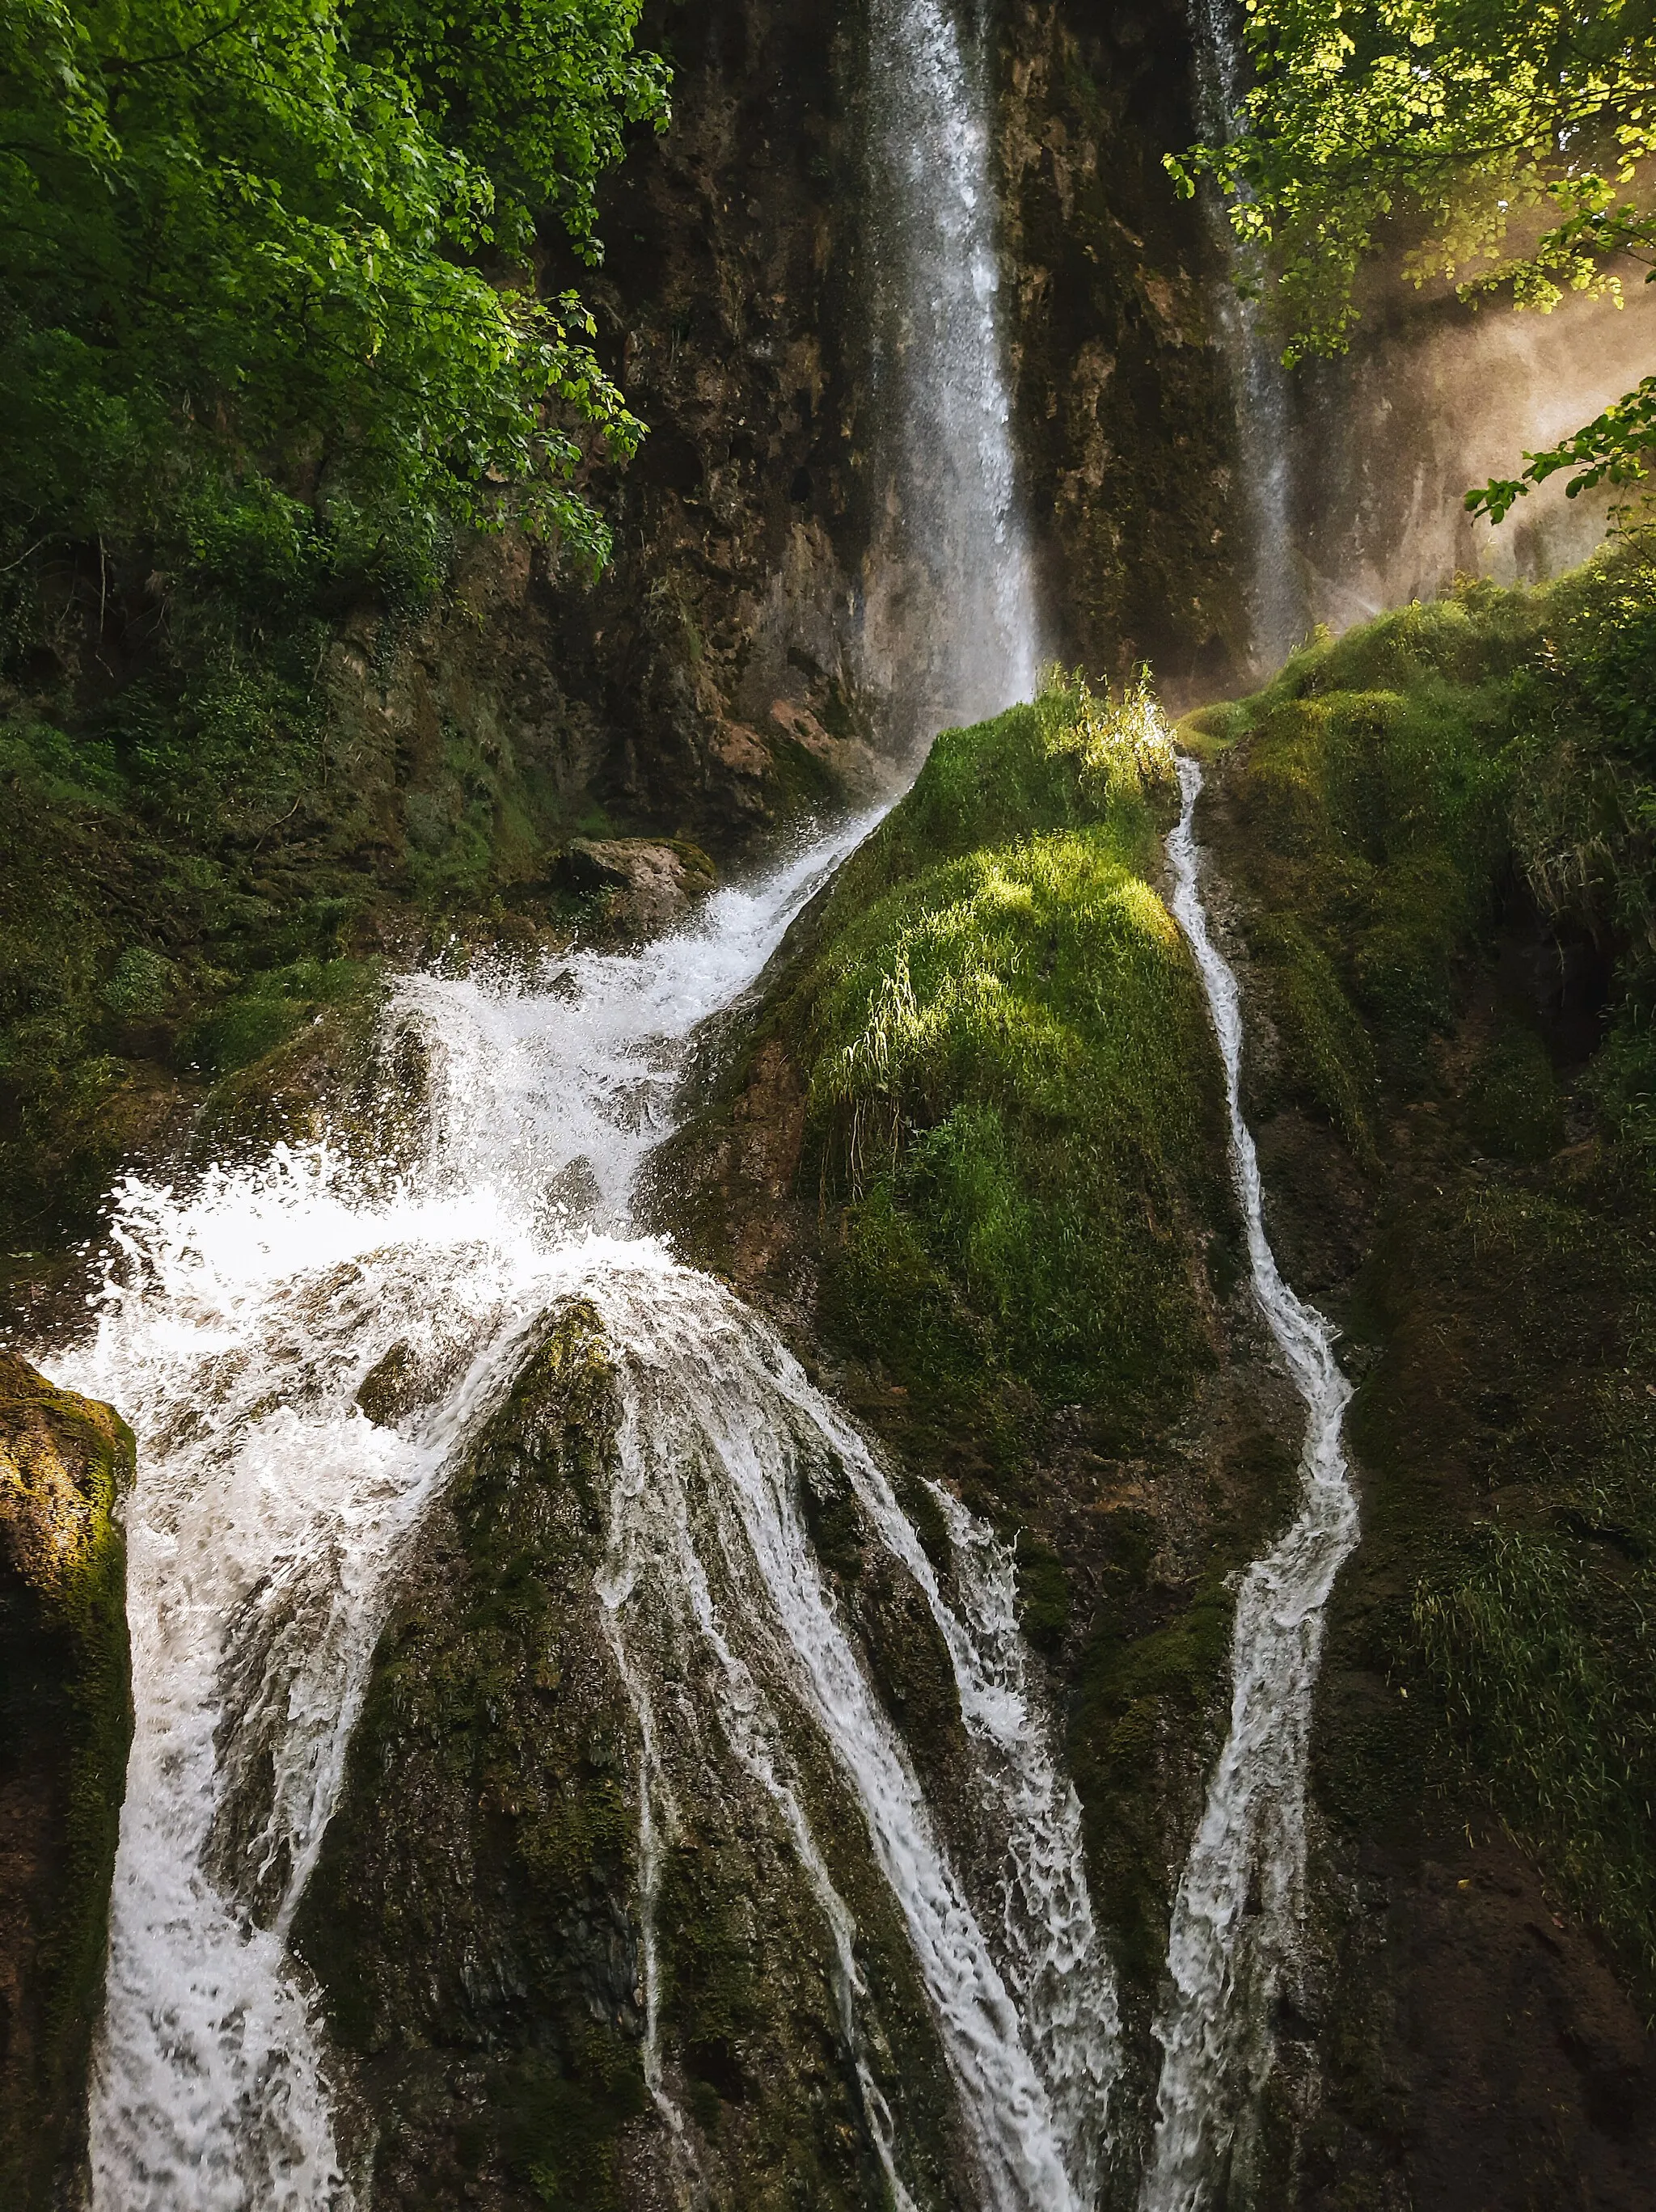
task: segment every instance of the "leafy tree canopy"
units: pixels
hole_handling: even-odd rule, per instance
[[[1656,143],[1656,14],[1652,0],[1245,0],[1246,40],[1255,77],[1227,143],[1198,146],[1167,165],[1187,194],[1206,173],[1224,191],[1238,234],[1272,257],[1288,359],[1342,349],[1355,316],[1353,288],[1363,260],[1400,228],[1415,241],[1405,264],[1415,282],[1450,277],[1466,296],[1507,288],[1517,305],[1549,309],[1569,290],[1620,295],[1625,270],[1656,259],[1656,219],[1641,182]],[[1468,493],[1467,505],[1498,521],[1531,486],[1562,470],[1574,471],[1568,491],[1643,477],[1656,432],[1656,376],[1555,448],[1527,456],[1523,475]]]
[[[591,325],[576,296],[539,297],[521,263],[546,210],[595,258],[594,186],[630,121],[665,119],[664,70],[632,49],[639,0],[0,0],[0,386],[6,393],[0,514],[14,548],[51,538],[169,532],[199,555],[228,534],[268,565],[373,562],[376,546],[418,560],[448,527],[517,521],[600,560],[606,533],[574,482],[584,434],[626,452],[641,432],[590,351]]]

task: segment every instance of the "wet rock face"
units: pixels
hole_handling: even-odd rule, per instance
[[[1618,1610],[1641,1552],[1571,1520],[1582,1486],[1650,1463],[1647,1201],[1583,1109],[1590,1053],[1551,996],[1562,965],[1533,961],[1539,916],[1510,900],[1416,1033],[1411,999],[1389,1003],[1358,972],[1361,906],[1319,963],[1305,949],[1327,913],[1324,864],[1350,868],[1358,841],[1310,813],[1333,787],[1321,742],[1304,745],[1290,776],[1279,728],[1248,732],[1215,769],[1201,814],[1257,1048],[1244,1085],[1283,1270],[1336,1321],[1356,1390],[1349,1427],[1364,1528],[1333,1592],[1312,1747],[1312,1963],[1262,2121],[1257,2200],[1324,2212],[1482,2204],[1501,2212],[1574,2204],[1629,2212],[1647,2200],[1656,2135],[1656,2046],[1647,2029],[1649,1972],[1592,1847],[1591,1814],[1575,1814],[1576,1860],[1513,1784],[1514,1755],[1489,1716],[1502,1692],[1537,1706],[1590,1627],[1630,1646]],[[1582,1578],[1565,1629],[1517,1579],[1491,1615],[1509,1635],[1491,1672],[1450,1676],[1427,1633],[1434,1614],[1472,1621],[1480,1547],[1545,1545]],[[1556,1753],[1573,1778],[1600,1771],[1614,1689],[1596,1677],[1592,1706]],[[1376,891],[1420,925],[1431,871],[1391,852]],[[1644,1829],[1616,1835],[1615,1869],[1640,1866]],[[1541,1718],[1521,1747],[1538,1765],[1552,1745]],[[1317,705],[1331,726],[1339,696],[1331,683]]]
[[[703,9],[650,9],[641,35],[673,61],[673,124],[663,137],[637,144],[607,191],[602,270],[547,270],[548,281],[578,280],[599,316],[601,346],[651,433],[631,466],[594,484],[615,523],[616,562],[595,587],[553,579],[543,555],[489,556],[475,583],[484,649],[455,629],[406,657],[387,694],[435,746],[445,715],[467,727],[491,723],[563,793],[572,818],[594,800],[619,824],[693,837],[721,859],[792,811],[869,787],[880,740],[880,700],[861,650],[861,608],[882,491],[868,323],[863,12],[813,0],[715,0]],[[1055,650],[1115,676],[1149,656],[1172,686],[1212,680],[1244,644],[1230,505],[1231,399],[1205,303],[1212,246],[1196,212],[1175,199],[1160,158],[1191,138],[1190,41],[1181,7],[1160,0],[1103,24],[1075,0],[1008,0],[992,17],[1005,319],[1014,385],[1014,430]]]
[[[1100,10],[1071,0],[1008,0],[1001,11],[999,127],[1008,319],[1021,453],[1056,652],[1067,662],[1119,678],[1148,658],[1167,697],[1211,691],[1245,661],[1247,642],[1241,590],[1248,552],[1233,498],[1233,398],[1212,317],[1212,287],[1225,281],[1195,207],[1176,200],[1160,160],[1196,137],[1188,18],[1183,7],[1158,1]]]
[[[714,887],[717,877],[710,861],[693,845],[637,839],[589,840],[573,839],[559,860],[559,876],[578,896],[602,900],[602,921],[608,930],[623,938],[642,938],[656,934],[681,921],[697,901]]]
[[[295,1947],[321,1983],[341,2079],[340,2124],[380,2207],[654,2207],[675,2202],[672,2138],[649,2100],[643,2072],[646,1998],[635,1721],[618,1674],[594,1580],[606,1556],[619,1402],[597,1314],[579,1303],[557,1312],[418,1539],[417,1553],[381,1643],[341,1802],[298,1919]],[[663,2071],[709,2204],[733,2208],[874,2203],[880,2190],[824,1954],[827,1938],[783,1834],[710,1737],[676,1747],[674,1814],[662,1838],[656,1932]],[[888,1906],[855,1896],[900,2055],[904,2110],[918,2124],[916,2157],[931,2158],[950,2108],[940,2056]],[[390,1355],[368,1381],[363,1407],[374,1420],[396,1419],[408,1401],[407,1363]]]
[[[442,2201],[528,2206],[542,2202],[536,2175],[594,2207],[614,2202],[616,2138],[643,2108],[638,1953],[623,1703],[601,1654],[590,1580],[604,1542],[600,1491],[612,1420],[606,1364],[591,1325],[576,1316],[545,1339],[422,1534],[408,1583],[383,1637],[368,1701],[352,1746],[349,1782],[301,1914],[296,1948],[317,1972],[369,2132],[374,2202],[394,2205]],[[369,1418],[394,1420],[406,1395],[393,1358],[364,1386]]]
[[[123,1540],[113,1513],[133,1473],[132,1436],[112,1408],[55,1388],[21,1358],[0,1350],[0,2200],[25,2212],[52,2202],[55,2185],[73,2170],[84,2142],[85,2067],[101,1982],[107,1904],[131,1725]]]

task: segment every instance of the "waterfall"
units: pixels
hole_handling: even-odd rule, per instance
[[[986,31],[978,0],[870,0],[868,26],[868,243],[880,479],[865,606],[865,639],[875,682],[894,696],[906,733],[922,740],[944,725],[974,721],[1032,694],[1042,654],[1032,566],[1019,502],[998,303],[1000,281],[989,118],[991,105]]]
[[[939,1496],[955,1557],[940,1580],[873,1449],[755,1315],[630,1226],[630,1199],[642,1160],[671,1129],[696,1029],[752,984],[789,922],[878,817],[819,837],[752,890],[723,890],[679,933],[628,955],[581,954],[533,975],[410,974],[389,986],[379,1032],[386,1072],[365,1144],[279,1146],[262,1162],[218,1164],[172,1187],[131,1177],[119,1186],[89,1334],[44,1359],[57,1377],[117,1402],[139,1435],[139,1476],[127,1510],[136,1724],[114,1877],[105,2011],[94,2059],[90,2122],[93,2212],[353,2212],[364,2178],[347,2169],[317,1992],[287,1939],[334,1809],[399,1562],[426,1509],[513,1381],[547,1310],[577,1295],[595,1305],[606,1330],[623,1406],[606,1557],[595,1589],[611,1655],[634,1716],[648,2085],[682,2179],[696,2155],[662,2058],[653,1908],[663,1854],[699,1747],[716,1741],[774,1809],[827,1934],[838,2026],[892,2203],[910,2212],[901,2145],[861,2019],[858,1929],[813,1829],[796,1732],[807,1726],[857,1810],[928,1995],[988,2212],[1067,2212],[1094,2203],[1118,2044],[1116,1998],[1086,1890],[1077,1799],[1061,1771],[1018,1631],[1012,1555],[953,1498]],[[905,744],[1032,692],[1038,649],[1000,351],[983,27],[963,34],[939,0],[872,0],[873,240],[886,520],[868,615]],[[917,1585],[949,1656],[995,1877],[992,1895],[970,1896],[807,1540],[800,1486],[826,1459],[842,1468],[869,1535]],[[362,1401],[389,1361],[420,1384],[394,1427],[371,1419]],[[423,1066],[422,1135],[411,1149],[402,1067]],[[692,1711],[671,1655],[690,1646],[706,1704]]]
[[[1154,2143],[1140,2212],[1195,2212],[1209,2199],[1249,2099],[1261,2087],[1272,2062],[1271,2011],[1283,1977],[1294,1968],[1303,1913],[1306,1859],[1305,1802],[1312,1705],[1329,1598],[1337,1571],[1357,1542],[1359,1516],[1341,1437],[1351,1389],[1335,1362],[1328,1324],[1284,1283],[1265,1233],[1257,1158],[1239,1101],[1243,1019],[1237,979],[1212,942],[1200,896],[1193,814],[1202,777],[1188,756],[1178,762],[1184,806],[1167,847],[1176,885],[1172,905],[1203,982],[1223,1061],[1234,1175],[1243,1211],[1252,1285],[1270,1333],[1307,1410],[1298,1513],[1286,1534],[1251,1565],[1239,1588],[1231,1649],[1232,1697],[1229,1728],[1172,1908],[1166,1991],[1154,2026],[1163,2052]]]
[[[1249,536],[1247,605],[1253,673],[1262,680],[1276,672],[1308,628],[1306,593],[1295,565],[1293,533],[1293,396],[1290,380],[1255,295],[1226,286],[1216,294],[1216,311],[1229,368],[1236,418],[1239,472]],[[1209,143],[1224,143],[1235,135],[1241,118],[1245,67],[1236,0],[1189,0],[1196,59],[1198,125]],[[1217,243],[1235,278],[1251,275],[1246,257],[1216,192],[1203,192]]]
[[[626,1200],[638,1165],[670,1124],[679,1068],[696,1024],[752,981],[790,918],[868,826],[866,819],[813,848],[753,892],[721,891],[699,925],[630,956],[585,954],[524,988],[499,976],[403,978],[385,1009],[385,1036],[423,1040],[430,1089],[423,1150],[412,1165],[359,1167],[321,1144],[209,1171],[192,1191],[124,1184],[94,1336],[52,1365],[124,1407],[140,1434],[140,1478],[129,1510],[137,1726],[115,1879],[107,2011],[92,2097],[94,2193],[99,2212],[242,2207],[348,2208],[356,2198],[335,2140],[326,2056],[287,1933],[332,1813],[400,1550],[454,1459],[511,1382],[539,1315],[569,1296],[590,1298],[606,1326],[624,1399],[610,1547],[598,1594],[636,1717],[649,2084],[672,2132],[684,2132],[659,2064],[650,1892],[687,1740],[707,1723],[776,1806],[831,1936],[842,2027],[896,2204],[907,2203],[889,2112],[858,2028],[855,1928],[813,1837],[782,1715],[802,1711],[828,1747],[901,1915],[935,2013],[989,2208],[1011,2212],[1090,2203],[1102,2107],[1115,2068],[1115,2000],[1087,1901],[1075,1792],[1058,1773],[1014,1624],[1010,1559],[954,1500],[946,1504],[961,1565],[951,1602],[867,1441],[809,1382],[772,1333],[719,1285],[626,1231]],[[905,1749],[869,1686],[807,1539],[799,1487],[813,1455],[844,1467],[873,1534],[918,1582],[950,1653],[984,1808],[1005,1852],[997,1916],[981,1920],[949,1862]],[[387,1429],[357,1403],[367,1376],[397,1348],[431,1384],[429,1407]],[[714,1658],[711,1717],[685,1714],[682,1666],[661,1667],[686,1638]]]

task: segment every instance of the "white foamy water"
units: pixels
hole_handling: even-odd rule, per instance
[[[586,1285],[619,1357],[624,1416],[605,1597],[650,1765],[648,1816],[653,1838],[673,1829],[681,1764],[700,1727],[697,1686],[711,1676],[719,1735],[776,1806],[831,1929],[843,2027],[856,2060],[871,2135],[899,2204],[907,2203],[888,2112],[854,2021],[854,1999],[863,1993],[850,1917],[813,1835],[787,1717],[797,1713],[821,1740],[861,1817],[868,1845],[898,1907],[942,2036],[987,2207],[997,2212],[1062,2212],[1093,2201],[1098,2112],[1115,2070],[1115,2003],[1085,1895],[1076,1800],[1053,1770],[1044,1719],[1029,1695],[1014,1628],[990,1598],[983,1637],[951,1607],[868,1442],[813,1385],[770,1328],[712,1279],[641,1250],[636,1270],[607,1269]],[[1004,1833],[1003,1925],[985,1927],[949,1862],[904,1744],[873,1690],[811,1546],[802,1506],[812,1468],[828,1463],[850,1479],[872,1530],[919,1581],[948,1647],[985,1797]],[[958,1543],[986,1548],[993,1540],[951,1499]],[[646,1925],[646,1975],[654,1975],[653,1931]]]
[[[1154,2137],[1140,2212],[1196,2212],[1211,2196],[1248,2101],[1262,2087],[1273,2059],[1271,2012],[1285,1974],[1293,1971],[1302,1922],[1306,1862],[1305,1799],[1312,1705],[1329,1599],[1337,1571],[1358,1540],[1358,1513],[1341,1436],[1351,1389],[1335,1361],[1328,1324],[1284,1283],[1265,1233],[1258,1164],[1239,1101],[1243,1018],[1236,977],[1212,943],[1201,897],[1193,814],[1202,776],[1188,756],[1178,763],[1184,804],[1167,848],[1176,882],[1172,907],[1202,978],[1224,1065],[1233,1169],[1242,1206],[1253,1288],[1279,1352],[1307,1408],[1299,1510],[1287,1534],[1250,1567],[1239,1589],[1231,1652],[1233,1691],[1229,1729],[1173,1905],[1166,1990],[1154,2027],[1163,2051]]]
[[[1000,315],[989,72],[982,9],[951,0],[869,0],[869,187],[867,222],[873,290],[874,359],[885,511],[878,523],[866,581],[865,641],[877,682],[892,691],[919,738],[949,723],[974,721],[1034,693],[1042,643],[1032,559],[1020,504]]]
[[[667,1127],[677,1071],[695,1025],[752,982],[791,918],[869,824],[849,823],[752,890],[721,890],[696,925],[633,956],[582,955],[526,992],[498,981],[405,978],[386,1017],[423,1035],[430,1066],[429,1136],[418,1162],[394,1175],[316,1146],[208,1175],[177,1192],[129,1181],[117,1194],[107,1285],[90,1339],[46,1362],[56,1375],[120,1405],[140,1437],[140,1474],[127,1514],[137,1725],[113,1890],[107,2010],[92,2094],[92,2164],[99,2212],[347,2203],[306,1990],[285,1950],[286,1933],[332,1814],[399,1549],[459,1449],[509,1381],[535,1319],[601,1262],[589,1231],[618,1217],[638,1161]],[[356,1404],[366,1376],[392,1353],[426,1383],[396,1427],[375,1425]],[[391,1157],[406,1101],[383,1099]]]
[[[677,1085],[696,1025],[751,984],[792,916],[868,825],[855,823],[750,892],[721,892],[693,927],[632,955],[581,955],[534,980],[402,978],[383,1016],[387,1038],[413,1029],[428,1066],[424,1148],[406,1158],[407,1100],[387,1091],[386,1160],[361,1165],[321,1145],[209,1173],[178,1191],[130,1182],[118,1194],[107,1284],[89,1340],[49,1363],[57,1376],[119,1404],[140,1435],[140,1477],[127,1512],[137,1724],[115,1877],[106,2018],[95,2061],[90,2140],[96,2212],[346,2212],[359,2198],[337,2136],[327,2054],[287,1934],[332,1816],[400,1555],[428,1503],[514,1376],[541,1316],[572,1295],[595,1303],[615,1356],[624,1417],[600,1601],[636,1720],[648,2084],[687,2172],[695,2155],[661,2062],[653,1897],[683,1781],[720,1748],[769,1799],[824,1923],[837,2008],[870,2138],[899,2212],[909,2202],[892,2112],[862,2029],[855,1923],[816,1839],[791,1732],[806,1724],[824,1746],[895,1900],[937,2019],[986,2208],[1016,2212],[1091,2203],[1105,2099],[1115,2075],[1116,2004],[1085,1892],[1077,1810],[1026,1674],[1009,1556],[951,1499],[945,1505],[960,1566],[949,1599],[868,1444],[753,1315],[654,1243],[624,1234],[636,1169],[672,1124]],[[918,1581],[947,1644],[1004,1875],[988,1923],[976,1914],[809,1547],[799,1485],[825,1454],[844,1468],[875,1535]],[[370,1420],[357,1400],[375,1371],[402,1378],[395,1426]],[[700,1663],[662,1670],[663,1656],[690,1644]]]

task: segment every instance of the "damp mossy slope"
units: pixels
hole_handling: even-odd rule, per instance
[[[1199,824],[1223,886],[1251,1024],[1244,1086],[1285,1272],[1341,1322],[1361,1383],[1349,1424],[1363,1499],[1364,1541],[1336,1588],[1314,1748],[1314,1794],[1331,1844],[1320,1894],[1334,1975],[1318,2025],[1326,2095],[1300,2168],[1312,2203],[1336,2182],[1364,2207],[1476,2173],[1490,2202],[1642,2202],[1641,2018],[1656,2010],[1656,1868],[1647,1784],[1656,1741],[1647,1626],[1656,1598],[1656,1272],[1653,821],[1656,817],[1656,544],[1637,531],[1544,590],[1472,586],[1303,649],[1263,694],[1191,717],[1184,732],[1215,759]],[[1488,2124],[1469,2118],[1464,2085],[1491,2067],[1511,2086]]]
[[[134,1473],[132,1434],[110,1407],[54,1387],[17,1356],[0,1350],[0,1678],[4,1683],[0,1778],[7,1844],[0,1883],[7,2023],[0,2074],[0,2198],[24,2212],[59,2202],[84,2148],[87,2069],[93,2027],[101,1999],[109,1899],[131,1724],[124,1540],[115,1510]]]
[[[1112,1399],[1129,1418],[1148,1401],[1174,1396],[1209,1346],[1202,1284],[1191,1264],[1192,1230],[1224,1213],[1222,1167],[1214,1158],[1212,1055],[1199,989],[1175,926],[1158,894],[1159,834],[1178,806],[1172,751],[1147,692],[1096,698],[1079,681],[1060,682],[993,722],[940,737],[912,792],[843,872],[819,921],[815,949],[774,1011],[804,1073],[808,1149],[833,1233],[837,1311],[900,1382],[983,1394],[1005,1383],[1058,1401]]]

